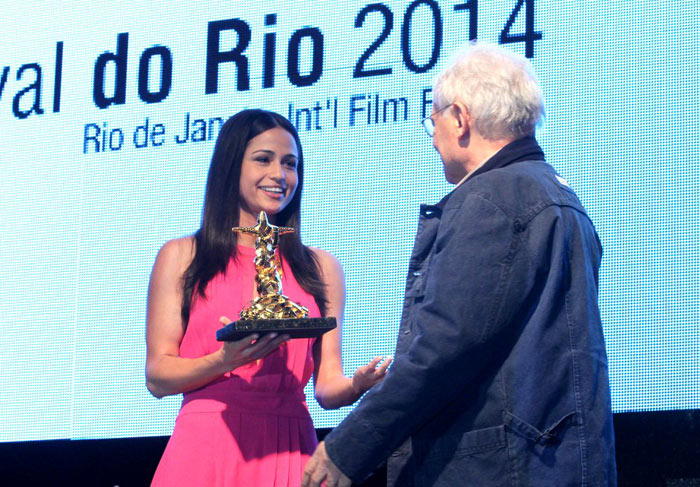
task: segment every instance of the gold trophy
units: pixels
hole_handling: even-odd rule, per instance
[[[293,338],[309,338],[318,336],[336,327],[336,318],[308,318],[308,309],[294,302],[282,293],[281,277],[275,252],[281,235],[295,232],[293,228],[275,226],[269,223],[266,213],[262,210],[254,227],[234,227],[231,231],[255,235],[255,262],[256,273],[255,282],[258,295],[251,304],[240,312],[240,320],[229,324],[217,331],[216,336],[218,341],[232,341],[241,339],[248,335],[255,333],[261,336],[266,333],[286,334]]]

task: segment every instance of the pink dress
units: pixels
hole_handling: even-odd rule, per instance
[[[317,445],[316,433],[306,405],[303,390],[313,372],[312,339],[292,339],[257,363],[253,362],[238,368],[204,387],[184,394],[183,401],[172,435],[161,459],[152,482],[152,486],[218,486],[267,487],[299,486],[305,465]],[[214,334],[221,325],[218,318],[224,314],[234,321],[243,307],[250,303],[253,295],[255,271],[253,262],[254,248],[238,246],[238,260],[231,260],[224,275],[217,275],[207,286],[207,300],[197,299],[193,304],[189,323],[180,347],[181,357],[195,358],[211,353],[221,347]],[[295,302],[309,308],[311,318],[321,316],[312,296],[301,289],[285,262],[282,269],[282,291]]]

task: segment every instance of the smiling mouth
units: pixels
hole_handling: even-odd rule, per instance
[[[273,193],[282,194],[284,193],[284,189],[280,187],[262,186],[258,188],[264,191]]]

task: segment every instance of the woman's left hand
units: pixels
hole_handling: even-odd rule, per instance
[[[389,366],[392,361],[392,357],[387,357],[377,356],[367,365],[359,367],[355,372],[352,379],[352,386],[356,393],[361,395],[368,391],[371,387],[380,382],[385,378]]]

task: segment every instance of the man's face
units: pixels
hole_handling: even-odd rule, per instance
[[[435,127],[432,140],[434,147],[440,155],[443,163],[445,177],[448,182],[452,184],[458,183],[466,174],[463,165],[459,163],[456,155],[459,144],[460,135],[457,129],[458,123],[451,105],[444,109],[438,112],[434,106],[432,117]]]
[[[441,147],[444,147],[444,133],[445,129],[444,124],[445,113],[446,109],[436,109],[434,106],[431,115],[434,125],[434,132],[432,138],[432,142],[434,147],[442,157]]]

